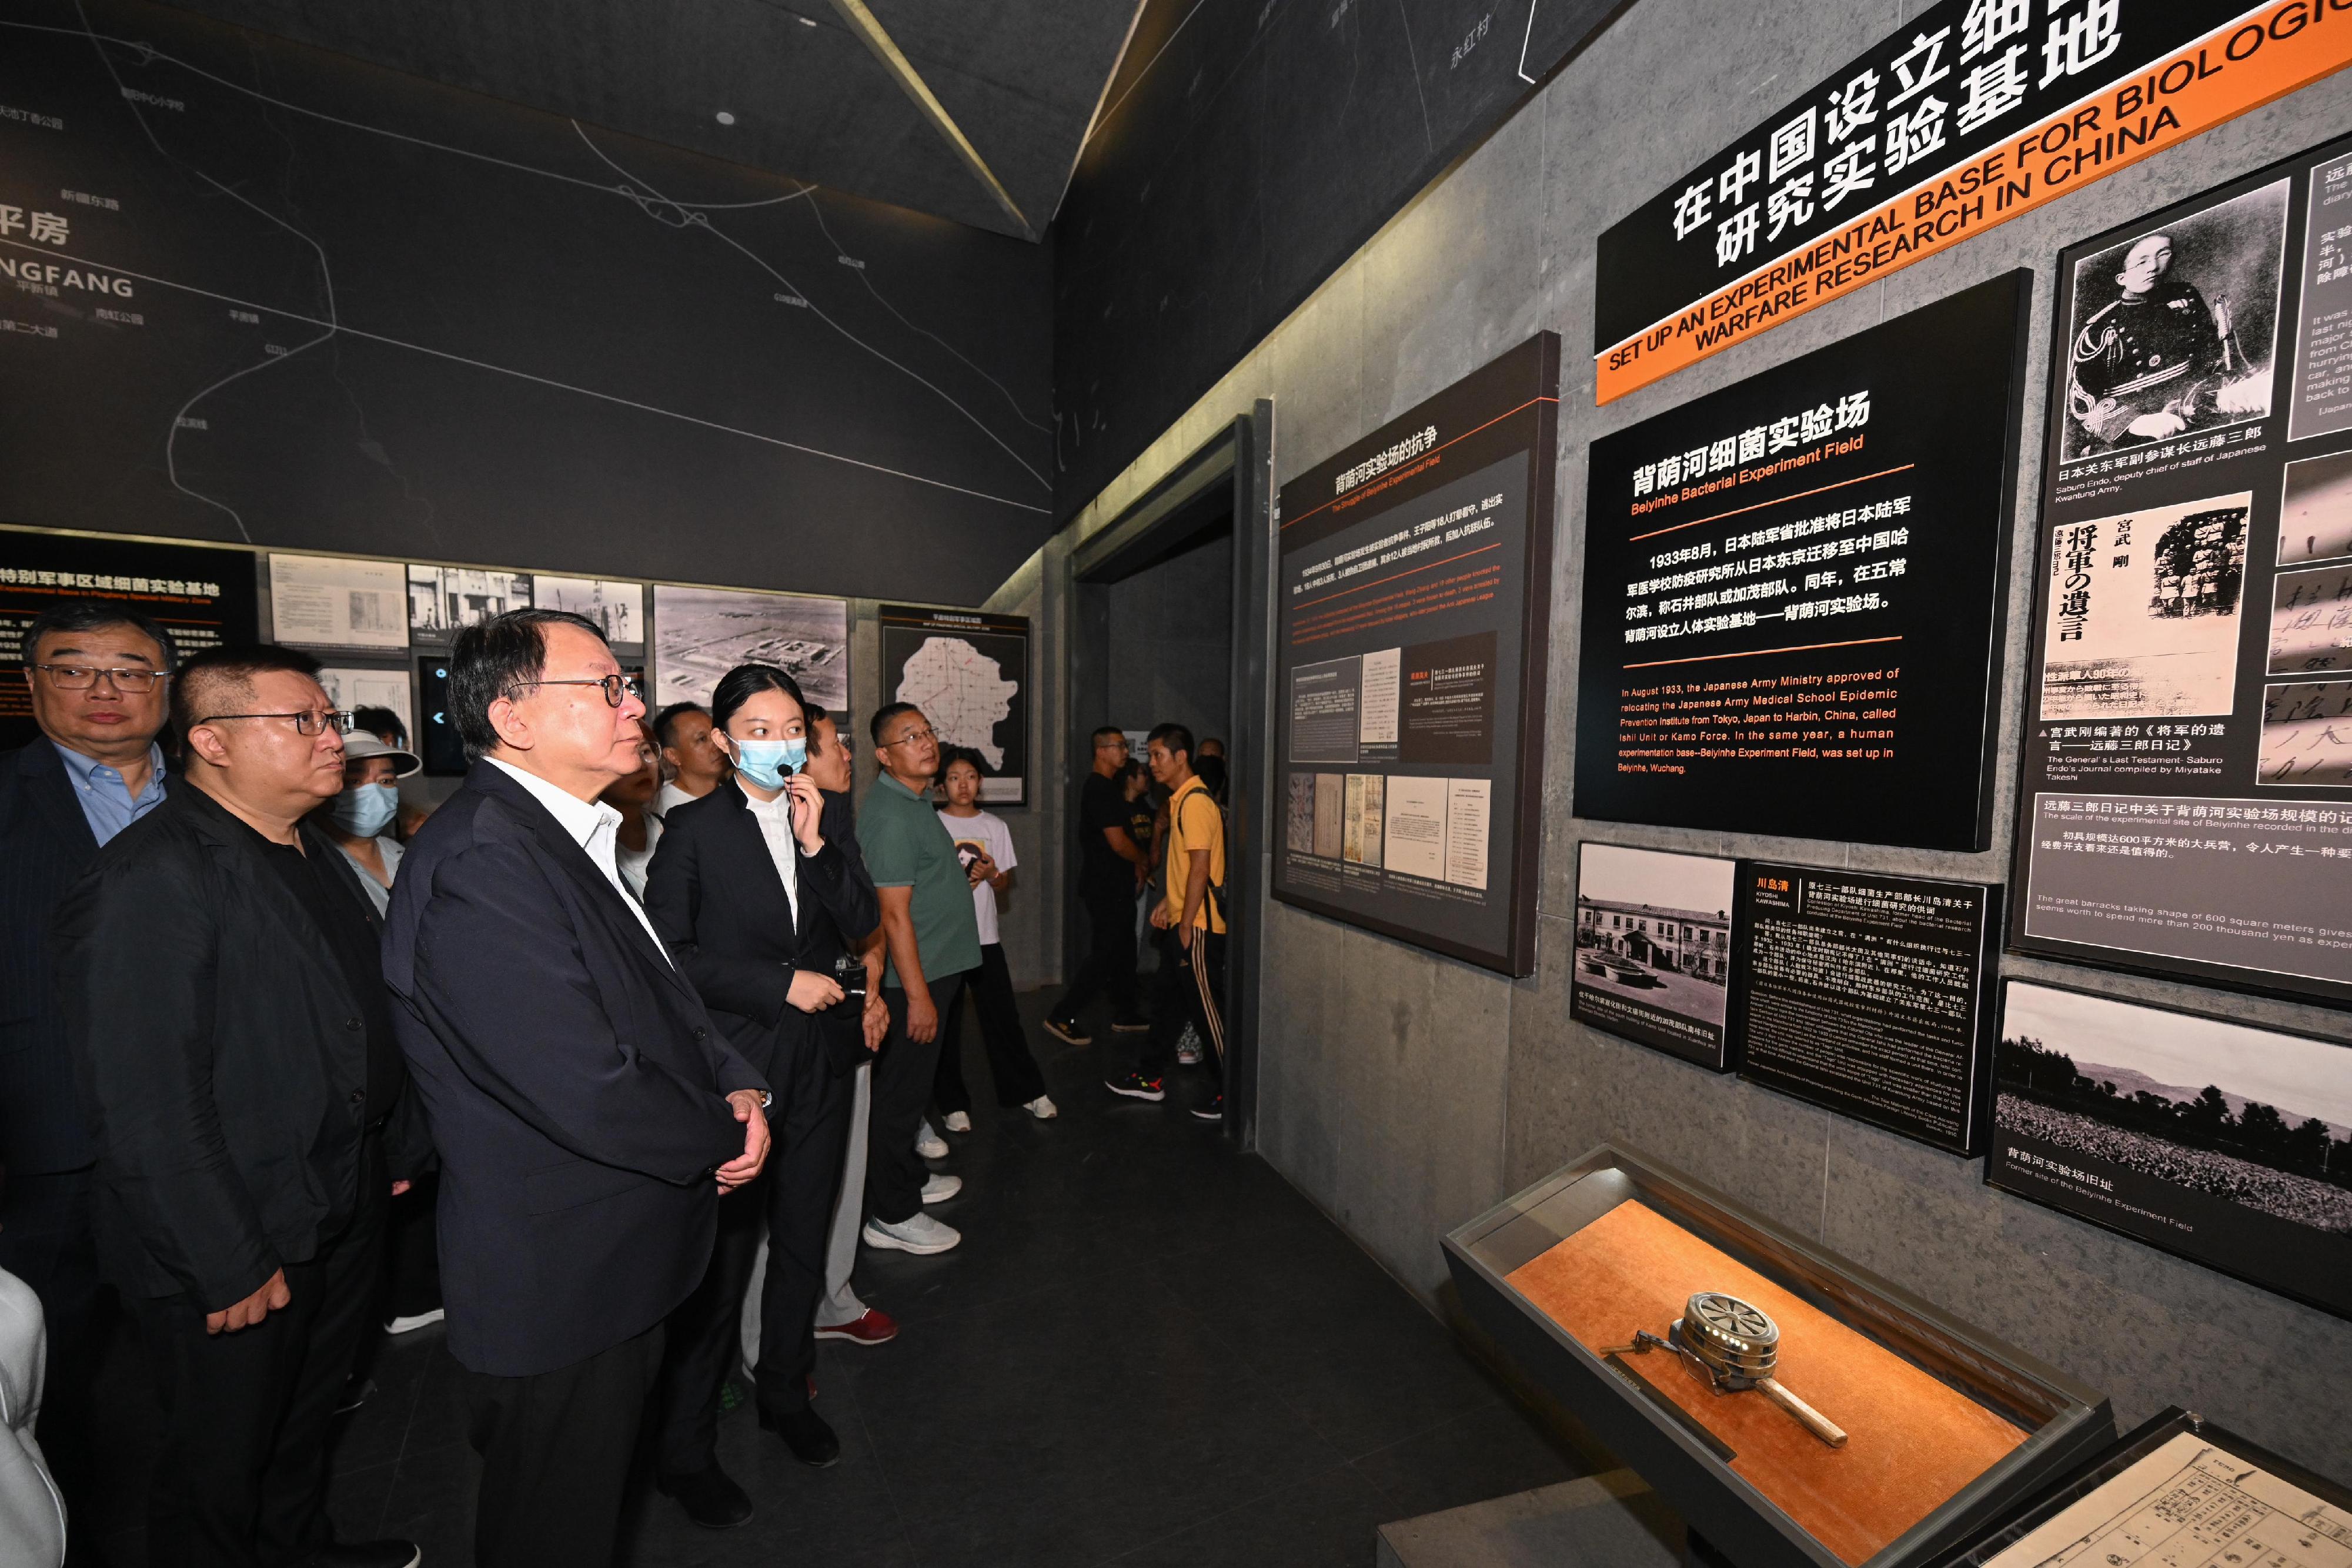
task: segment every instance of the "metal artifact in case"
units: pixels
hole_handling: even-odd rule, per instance
[[[1931,1562],[1975,1537],[2115,1436],[2106,1398],[1649,1158],[1604,1145],[1445,1237],[1448,1263],[1467,1309],[1532,1380],[1554,1395],[1678,1511],[1715,1553],[1744,1568],[1905,1568]]]

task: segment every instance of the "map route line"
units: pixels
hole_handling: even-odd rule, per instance
[[[410,341],[342,323],[331,324],[339,334],[409,351],[719,432],[1044,516],[1049,508],[721,423],[609,392]],[[319,327],[331,325],[304,313],[97,261],[15,239],[0,238],[0,246],[63,260],[89,268]]]
[[[1026,416],[1011,392],[1001,382],[956,349],[942,337],[918,324],[903,313],[876,287],[866,271],[856,268],[856,276],[875,299],[910,329],[932,340],[996,388],[1016,417],[1033,429],[1044,432],[1049,428]],[[812,198],[807,209],[825,239],[838,254],[846,253],[824,220],[820,204]],[[813,192],[817,188],[812,183],[803,188]]]
[[[845,340],[927,389],[954,409],[1050,493],[1051,483],[980,418],[932,382],[860,338],[827,314],[808,291],[793,283],[782,272],[742,243],[714,225],[702,212],[688,212],[680,227],[699,227],[738,251],[793,293],[807,300],[807,308]],[[656,189],[622,166],[598,146],[576,120],[569,121],[583,144],[624,179],[636,183],[663,203],[670,200]],[[635,198],[635,193],[624,185],[623,189]]]
[[[743,202],[714,203],[682,202],[664,195],[641,179],[636,182],[661,203],[682,213],[681,221],[674,224],[651,209],[642,194],[627,183],[613,185],[362,122],[280,99],[235,81],[141,41],[98,33],[89,21],[82,0],[73,0],[83,25],[79,30],[33,23],[0,21],[0,27],[86,38],[91,43],[120,93],[127,90],[102,46],[110,44],[137,52],[144,62],[162,61],[229,90],[292,113],[352,130],[487,163],[629,200],[646,214],[676,229],[700,225],[750,258],[796,294],[809,300],[809,308],[843,337],[935,393],[977,427],[1049,492],[1052,485],[973,413],[924,377],[859,339],[830,317],[808,295],[743,245],[709,224],[701,214],[708,211],[735,210],[777,205],[808,197],[813,211],[816,209],[815,184],[803,182],[800,189],[777,197]],[[978,371],[978,367],[940,336],[916,325],[879,294],[861,270],[860,278],[879,301],[910,329],[941,345],[957,359]],[[322,274],[326,266],[323,249],[279,218],[191,165],[182,165],[319,249]],[[636,179],[596,146],[576,120],[567,120],[588,150],[626,181]],[[123,98],[158,153],[178,163],[164,149],[132,98]],[[1015,404],[1012,412],[1025,423],[1041,430]],[[979,371],[1012,402],[1010,393],[984,371]],[[173,426],[174,435],[167,438],[167,465],[178,426]],[[830,243],[833,237],[820,217],[820,225]],[[221,504],[200,495],[197,498],[217,507]],[[241,535],[244,522],[230,509],[236,521]],[[329,279],[331,315],[331,283]]]
[[[184,417],[214,391],[330,341],[339,329],[339,308],[325,250],[314,238],[235,189],[168,151],[125,86],[89,22],[82,0],[74,0],[76,15],[83,23],[82,31],[138,126],[159,156],[188,172],[306,244],[316,254],[321,285],[325,292],[328,317],[320,334],[278,356],[267,357],[199,390],[179,407],[167,428],[164,444],[166,476],[173,487],[202,503],[226,513],[245,544],[254,542],[239,510],[182,482],[176,468],[176,441]]]
[[[138,53],[145,62],[162,61],[227,89],[297,114],[349,129],[610,194],[626,194],[616,186],[354,120],[280,99],[221,76],[140,40],[101,34],[88,26],[86,16],[84,28],[76,29],[27,22],[0,21],[0,27],[89,38],[93,44],[111,44]],[[806,190],[747,202],[670,204],[688,208],[732,209],[781,204],[803,198]]]

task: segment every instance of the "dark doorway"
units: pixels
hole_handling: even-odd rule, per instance
[[[1231,926],[1226,986],[1228,1130],[1247,1144],[1254,1123],[1256,846],[1263,747],[1265,575],[1262,566],[1268,500],[1259,430],[1272,412],[1263,403],[1256,416],[1237,420],[1120,516],[1074,550],[1069,669],[1070,820],[1074,822],[1095,728],[1109,724],[1129,732],[1140,760],[1143,734],[1160,722],[1182,723],[1200,741],[1216,737],[1226,750],[1227,881],[1223,903]],[[1066,972],[1075,973],[1088,938],[1082,921],[1066,924]]]

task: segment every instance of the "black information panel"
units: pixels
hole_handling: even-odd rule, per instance
[[[1987,1182],[2347,1318],[2352,1318],[2352,1046],[2079,991],[2011,979],[2006,985],[1994,1071]]]
[[[2060,259],[2031,688],[2025,732],[2011,944],[2018,949],[2341,1004],[2352,1001],[2352,140],[2309,152],[2067,249]]]
[[[921,708],[943,745],[967,747],[979,755],[982,776],[981,800],[984,805],[1027,805],[1029,648],[1030,624],[1028,618],[885,604],[878,612],[886,700],[912,702]]]
[[[14,748],[36,738],[29,693],[22,675],[22,631],[41,612],[66,601],[86,600],[121,605],[161,623],[172,633],[183,658],[208,648],[255,641],[257,600],[254,555],[244,549],[202,548],[9,529],[0,530],[0,748]]]
[[[1998,889],[1976,884],[1744,861],[1733,962],[1740,1071],[1744,1078],[1959,1155],[1982,1153],[1982,1100],[1992,1008],[1990,992],[1998,942]]]
[[[1987,847],[1996,638],[2015,447],[2016,395],[2031,277],[2019,271],[1954,295],[1594,443],[1591,448],[1574,811],[1590,818],[1955,850]]]
[[[1286,825],[1276,859],[1274,894],[1284,901],[1511,975],[1532,974],[1554,467],[1559,342],[1544,332],[1308,471],[1280,492],[1277,753]]]

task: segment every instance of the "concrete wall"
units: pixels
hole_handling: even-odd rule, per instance
[[[1130,730],[1146,730],[1161,722],[1183,723],[1197,738],[1231,736],[1233,538],[1230,534],[1211,538],[1137,575],[1109,585],[1109,643],[1108,665],[1110,721]]]
[[[1433,1299],[1444,1279],[1439,1235],[1602,1139],[1622,1140],[1744,1197],[1771,1217],[2110,1393],[2126,1424],[2178,1400],[2324,1471],[2352,1475],[2352,1432],[2337,1408],[2352,1380],[2352,1325],[1983,1186],[1980,1167],[1574,1025],[1566,1007],[1575,849],[1584,836],[1675,849],[2006,882],[2018,765],[2015,722],[2003,727],[1995,843],[1978,855],[1583,822],[1570,815],[1585,444],[1595,437],[2019,265],[2036,270],[2030,388],[2045,386],[2055,254],[2062,246],[2336,135],[2352,124],[2352,77],[2324,82],[1899,273],[1605,409],[1592,407],[1589,351],[1595,236],[1621,215],[1922,7],[1892,0],[1781,0],[1747,8],[1698,0],[1640,0],[1515,117],[1369,243],[1075,520],[1065,539],[1098,528],[1258,396],[1275,399],[1277,483],[1545,327],[1566,342],[1538,976],[1517,984],[1282,905],[1256,912],[1265,950],[1260,1125],[1264,1153],[1411,1287]],[[2113,995],[2225,1007],[2246,1020],[2352,1038],[2345,1014],[2007,958],[2010,974],[2065,978]],[[2044,398],[2028,397],[2015,554],[2032,560]],[[2011,580],[2001,711],[2021,710],[2030,572]]]
[[[1060,831],[1059,739],[1066,727],[1063,693],[1064,645],[1059,611],[1066,577],[1066,544],[1058,538],[1039,550],[980,608],[991,613],[1028,616],[1032,622],[1029,717],[1031,743],[1029,805],[1026,809],[992,808],[1005,821],[1020,859],[1013,889],[999,900],[1000,936],[1015,987],[1024,988],[1060,981],[1065,841]]]

